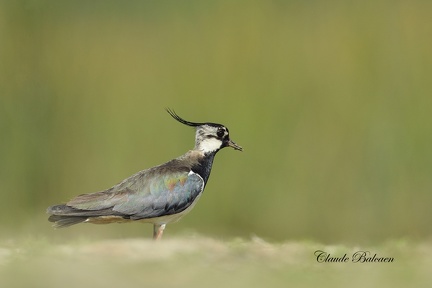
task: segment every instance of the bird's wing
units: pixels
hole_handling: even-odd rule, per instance
[[[134,175],[115,186],[105,191],[89,194],[83,194],[68,202],[67,206],[82,210],[102,210],[111,209],[115,212],[120,213],[133,219],[138,219],[151,218],[174,214],[181,212],[191,205],[195,199],[202,191],[204,187],[204,180],[197,174],[193,172],[183,171],[159,173],[152,173],[148,171],[143,171]]]

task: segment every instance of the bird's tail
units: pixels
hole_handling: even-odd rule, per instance
[[[55,223],[52,225],[56,228],[62,228],[69,227],[69,226],[81,223],[88,219],[88,216],[68,215],[69,213],[70,215],[73,210],[76,210],[66,205],[54,205],[47,208],[47,214],[50,214],[49,221]]]

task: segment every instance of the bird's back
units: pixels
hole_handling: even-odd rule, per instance
[[[202,154],[192,150],[184,155],[163,164],[137,173],[106,190],[94,193],[80,195],[65,204],[52,206],[47,209],[47,213],[52,215],[48,219],[58,227],[65,227],[85,221],[95,223],[101,222],[105,223],[149,219],[157,221],[157,218],[180,213],[189,207],[203,190],[205,181],[201,175],[192,171],[193,167],[201,167]]]

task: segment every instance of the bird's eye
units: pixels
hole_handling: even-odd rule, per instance
[[[225,132],[221,127],[219,130],[218,128],[217,135],[220,139],[221,138],[224,136]]]

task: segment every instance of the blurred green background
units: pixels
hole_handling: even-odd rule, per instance
[[[396,238],[422,239],[431,236],[432,172],[432,42],[431,1],[103,1],[0,1],[0,230],[3,235],[46,235],[50,237],[150,237],[152,226],[138,224],[101,226],[81,225],[55,232],[46,220],[46,206],[64,202],[76,195],[106,189],[134,173],[177,157],[193,147],[194,131],[174,121],[163,109],[170,107],[187,120],[219,122],[228,126],[233,140],[245,148],[243,154],[227,148],[217,155],[207,190],[193,211],[178,223],[167,226],[166,237],[193,232],[218,237],[248,237],[253,234],[271,240],[309,239],[324,242],[378,242]]]

